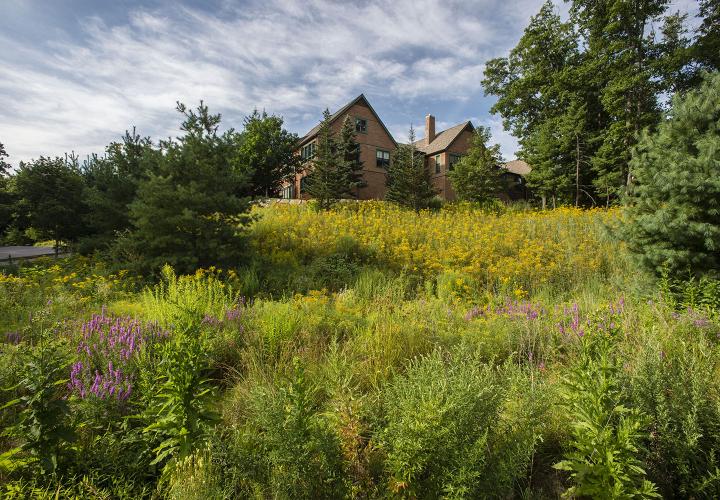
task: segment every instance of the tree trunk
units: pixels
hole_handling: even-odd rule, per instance
[[[546,195],[543,194],[541,197],[542,205],[542,210],[545,210],[546,208]]]
[[[577,208],[579,205],[579,200],[580,192],[579,183],[580,161],[580,148],[579,137],[577,133],[576,134],[576,180],[576,188],[575,207]]]

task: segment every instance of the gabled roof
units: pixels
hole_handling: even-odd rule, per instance
[[[530,173],[532,169],[529,164],[522,160],[513,160],[503,164],[503,166],[507,171],[518,175],[525,176]]]
[[[462,132],[468,128],[471,131],[475,129],[470,121],[466,121],[438,133],[429,145],[425,145],[425,138],[413,142],[418,150],[428,155],[441,152],[448,148],[452,143],[460,134]]]
[[[382,121],[379,116],[372,107],[364,94],[360,94],[360,95],[348,103],[331,115],[330,120],[331,124],[340,117],[354,105],[362,102],[367,107],[368,107],[379,123],[390,138],[397,145],[395,140]],[[317,135],[322,125],[319,123],[309,131],[306,135],[302,137],[299,143],[300,146],[312,139]]]

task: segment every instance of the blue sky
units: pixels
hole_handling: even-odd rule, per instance
[[[543,0],[421,0],[359,1],[225,0],[194,1],[144,0],[0,0],[0,142],[4,143],[13,164],[41,155],[59,155],[73,150],[83,156],[93,152],[102,153],[106,144],[136,125],[138,132],[154,139],[178,135],[179,116],[174,109],[178,100],[194,106],[202,98],[213,112],[222,112],[224,127],[242,128],[242,118],[256,108],[284,116],[287,128],[301,135],[317,123],[325,106],[332,111],[363,92],[397,140],[405,140],[410,123],[422,134],[425,114],[435,114],[438,130],[469,119],[475,124],[489,126],[507,159],[513,159],[517,143],[502,127],[500,119],[488,113],[494,99],[484,96],[481,81],[485,60],[506,54],[517,42],[530,17],[538,11]],[[673,0],[673,9],[694,12],[696,0]],[[562,14],[568,7],[556,1]]]

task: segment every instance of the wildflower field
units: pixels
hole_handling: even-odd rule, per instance
[[[254,209],[254,221],[247,230],[247,260],[230,269],[202,269],[182,277],[166,266],[157,278],[141,277],[98,260],[79,257],[37,260],[16,268],[0,268],[0,496],[4,498],[553,498],[717,498],[720,494],[720,284],[711,280],[680,282],[651,278],[638,269],[614,234],[623,217],[616,211],[567,209],[489,213],[465,205],[418,213],[375,202],[345,204],[324,213],[309,206],[272,205]]]

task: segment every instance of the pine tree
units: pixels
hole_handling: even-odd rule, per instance
[[[11,165],[4,160],[9,157],[2,143],[0,143],[0,239],[10,227],[12,219],[13,206],[15,202],[14,196],[11,191],[10,172]]]
[[[317,135],[317,148],[315,156],[312,160],[307,178],[306,192],[316,200],[321,209],[329,209],[337,200],[352,196],[352,189],[351,176],[352,168],[344,157],[345,150],[341,149],[342,143],[338,141],[331,128],[331,116],[328,110],[324,110],[324,117]]]
[[[499,166],[502,161],[499,144],[489,145],[491,134],[489,128],[479,126],[475,129],[467,154],[459,160],[448,174],[459,200],[480,203],[486,203],[496,199],[501,189],[500,167]]]
[[[83,195],[84,202],[89,207],[84,219],[89,235],[82,240],[79,246],[81,252],[89,252],[108,245],[114,240],[118,233],[131,227],[129,206],[135,199],[139,183],[153,171],[158,161],[158,151],[154,149],[149,137],[142,138],[133,130],[131,134],[128,130],[120,142],[113,142],[107,146],[105,157],[91,156],[82,168],[86,186]]]
[[[218,134],[221,116],[210,114],[207,106],[201,102],[196,112],[179,103],[177,109],[185,117],[181,129],[185,133],[174,140],[161,141],[161,154],[156,170],[139,184],[137,197],[130,207],[133,230],[131,237],[134,252],[141,255],[144,261],[141,266],[155,271],[167,263],[172,265],[180,272],[190,272],[198,267],[218,264],[235,265],[242,254],[240,231],[241,216],[248,208],[247,200],[242,195],[248,191],[249,175],[236,163],[237,134],[231,130]]]
[[[667,267],[671,272],[699,274],[720,269],[720,117],[720,73],[708,77],[699,89],[674,98],[670,117],[659,125],[657,132],[645,132],[633,153],[632,166],[635,181],[626,214],[630,223],[623,233],[631,249],[637,254],[644,265],[658,273]]]
[[[425,155],[415,147],[415,130],[411,127],[409,131],[409,144],[399,144],[397,149],[393,152],[390,165],[388,169],[386,180],[387,191],[385,196],[386,200],[391,201],[418,211],[429,206],[432,200],[438,194],[432,184],[430,172],[425,163]]]
[[[366,185],[362,175],[363,162],[360,159],[360,146],[356,140],[356,132],[354,124],[349,115],[344,119],[340,134],[338,145],[339,153],[342,158],[345,172],[347,191],[346,196],[358,197],[358,190]]]

